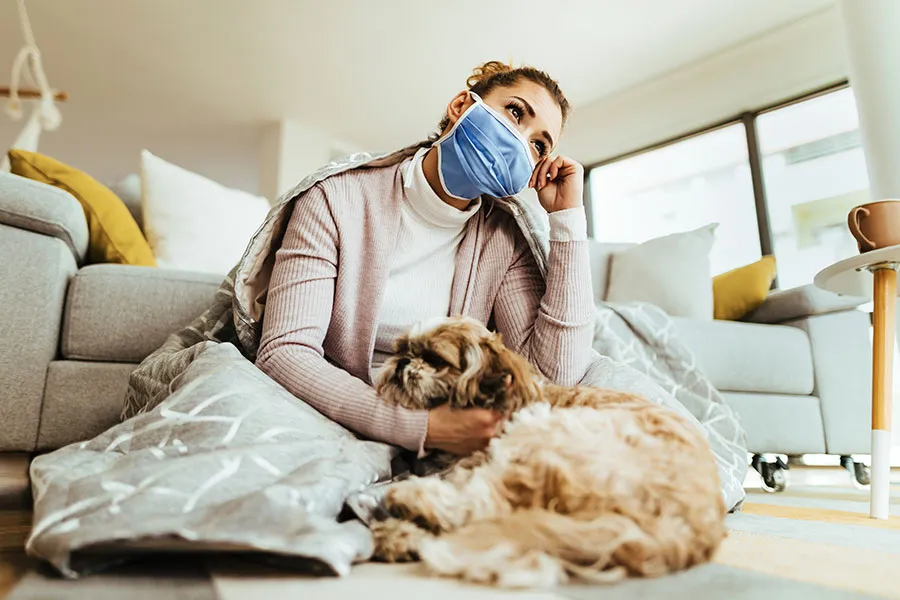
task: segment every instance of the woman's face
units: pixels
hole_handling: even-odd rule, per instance
[[[544,87],[528,80],[522,80],[511,86],[499,87],[493,89],[482,98],[484,103],[506,118],[529,143],[535,162],[549,155],[558,145],[562,127],[562,115],[558,104]],[[448,115],[452,125],[467,108],[474,102],[467,92],[461,92],[454,99],[448,108]]]

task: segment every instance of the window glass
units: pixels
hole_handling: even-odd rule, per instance
[[[811,283],[816,273],[826,266],[857,252],[855,243],[846,226],[847,214],[852,207],[869,201],[868,180],[864,155],[861,145],[855,101],[850,88],[836,91],[762,114],[757,118],[757,131],[762,159],[762,167],[773,248],[778,266],[778,284],[783,289]]]
[[[657,149],[592,169],[589,178],[593,228],[593,237],[602,242],[619,243],[637,243],[672,233],[690,230],[715,222],[719,223],[711,256],[713,275],[757,260],[760,256],[759,236],[745,130],[743,123],[737,123]]]

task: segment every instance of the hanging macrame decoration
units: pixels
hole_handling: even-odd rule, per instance
[[[56,92],[50,88],[42,66],[40,50],[37,45],[26,10],[24,0],[17,0],[18,15],[25,43],[13,62],[10,86],[6,88],[0,88],[0,97],[9,96],[4,112],[11,120],[20,121],[23,116],[22,100],[26,99],[33,104],[30,114],[23,128],[10,147],[35,152],[37,149],[41,132],[45,130],[50,131],[57,129],[62,121],[62,117],[55,103],[56,100],[63,101],[67,97],[65,93]],[[8,158],[4,152],[0,164],[0,172],[11,170]],[[26,89],[19,86],[26,76],[37,89]]]

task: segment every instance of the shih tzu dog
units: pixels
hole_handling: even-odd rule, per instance
[[[469,318],[450,318],[427,328],[417,328],[396,341],[396,355],[385,363],[375,385],[382,399],[413,409],[428,409],[446,402],[459,409],[478,407],[495,409],[509,416],[502,434],[484,451],[463,459],[442,475],[409,479],[392,485],[383,498],[382,512],[390,517],[372,524],[378,559],[389,561],[422,560],[434,573],[507,587],[550,587],[574,577],[611,581],[627,575],[656,576],[707,561],[723,539],[725,509],[712,453],[700,429],[673,411],[634,395],[590,387],[565,387],[551,384],[524,358],[504,346],[500,336]]]

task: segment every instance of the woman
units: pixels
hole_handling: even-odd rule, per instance
[[[510,348],[522,353],[549,378],[560,384],[576,385],[588,367],[593,327],[593,311],[583,195],[583,168],[576,161],[554,154],[570,107],[555,81],[541,71],[489,62],[475,70],[465,89],[450,101],[435,141],[398,165],[349,171],[326,179],[309,189],[295,206],[273,267],[256,365],[294,394],[330,418],[364,436],[422,453],[433,448],[464,455],[485,447],[496,432],[500,415],[481,409],[451,412],[445,405],[428,411],[413,411],[382,402],[371,386],[374,372],[391,352],[395,335],[419,322],[455,314],[469,314],[499,331]],[[545,283],[533,253],[513,218],[492,200],[519,193],[526,185],[534,189],[550,220],[550,250]]]

